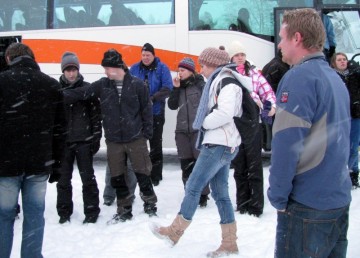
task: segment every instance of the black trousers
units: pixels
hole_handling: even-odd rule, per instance
[[[84,207],[84,214],[87,216],[96,216],[100,213],[99,202],[99,191],[94,173],[93,164],[93,157],[90,144],[82,143],[77,143],[66,147],[64,161],[63,159],[61,170],[61,177],[57,184],[57,210],[59,216],[71,216],[73,212],[72,191],[72,186],[71,182],[74,162],[76,160],[82,182],[82,188]]]
[[[234,177],[236,184],[236,198],[237,208],[252,213],[262,214],[264,205],[263,173],[261,152],[262,148],[262,130],[258,130],[258,134],[255,138],[254,141],[249,144],[241,144],[237,156],[233,159],[232,164],[234,168]]]
[[[164,114],[160,115],[154,115],[153,118],[153,137],[149,140],[150,146],[150,157],[152,164],[151,177],[152,181],[158,181],[162,180],[163,161],[163,157],[162,144],[163,139],[162,137],[165,120]]]

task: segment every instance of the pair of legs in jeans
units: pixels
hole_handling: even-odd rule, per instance
[[[39,258],[43,257],[41,253],[42,249],[45,221],[44,220],[45,200],[45,196],[47,187],[48,174],[36,175],[26,176],[24,175],[12,177],[0,177],[0,258],[9,258],[10,256],[13,242],[14,230],[14,223],[17,212],[18,199],[20,191],[22,196],[23,224],[21,251],[21,258]]]
[[[317,210],[301,204],[290,199],[286,212],[278,212],[276,235],[275,258],[306,258],[310,257],[317,258],[346,258],[347,244],[348,244],[347,235],[349,220],[349,205],[342,208],[330,210]]]
[[[239,148],[233,148],[225,146],[215,145],[203,145],[193,170],[186,184],[185,191],[185,196],[181,205],[180,212],[184,219],[191,221],[198,205],[201,193],[206,185],[210,182],[211,194],[216,203],[221,220],[220,219],[220,224],[224,224],[233,223],[235,220],[233,207],[229,195],[228,186],[229,170],[231,161],[235,156]]]

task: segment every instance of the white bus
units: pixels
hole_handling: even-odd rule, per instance
[[[160,60],[168,65],[171,71],[175,72],[179,61],[188,55],[196,60],[201,51],[207,47],[227,46],[232,40],[240,40],[247,49],[248,57],[260,69],[273,57],[276,50],[277,35],[282,12],[289,8],[312,7],[320,11],[331,12],[327,14],[332,18],[337,35],[338,45],[337,51],[347,52],[351,55],[359,52],[360,44],[359,0],[194,0],[26,0],[0,0],[0,64],[4,66],[3,54],[7,46],[14,41],[21,41],[32,48],[42,71],[58,79],[61,73],[60,62],[62,54],[66,51],[72,51],[78,54],[81,64],[80,72],[89,83],[105,75],[100,64],[104,52],[110,48],[115,48],[123,55],[123,59],[129,66],[140,60],[141,48],[147,41],[154,46],[156,55]],[[164,148],[175,148],[174,133],[177,113],[168,109],[166,113],[166,120],[164,130]]]

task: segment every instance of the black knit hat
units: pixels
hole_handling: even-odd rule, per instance
[[[104,56],[102,60],[101,65],[104,67],[124,68],[126,67],[126,66],[122,59],[122,55],[114,49],[110,49],[104,53]]]
[[[155,51],[153,46],[149,43],[145,43],[141,51],[147,51],[151,52],[155,57]]]

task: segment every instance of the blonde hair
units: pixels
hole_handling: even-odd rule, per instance
[[[284,12],[282,24],[286,25],[287,36],[289,40],[294,36],[296,32],[299,32],[303,38],[303,47],[308,50],[313,49],[320,51],[322,51],[324,46],[325,38],[325,31],[323,23],[321,18],[317,11],[313,9],[309,8],[304,8],[300,9],[288,10]]]

